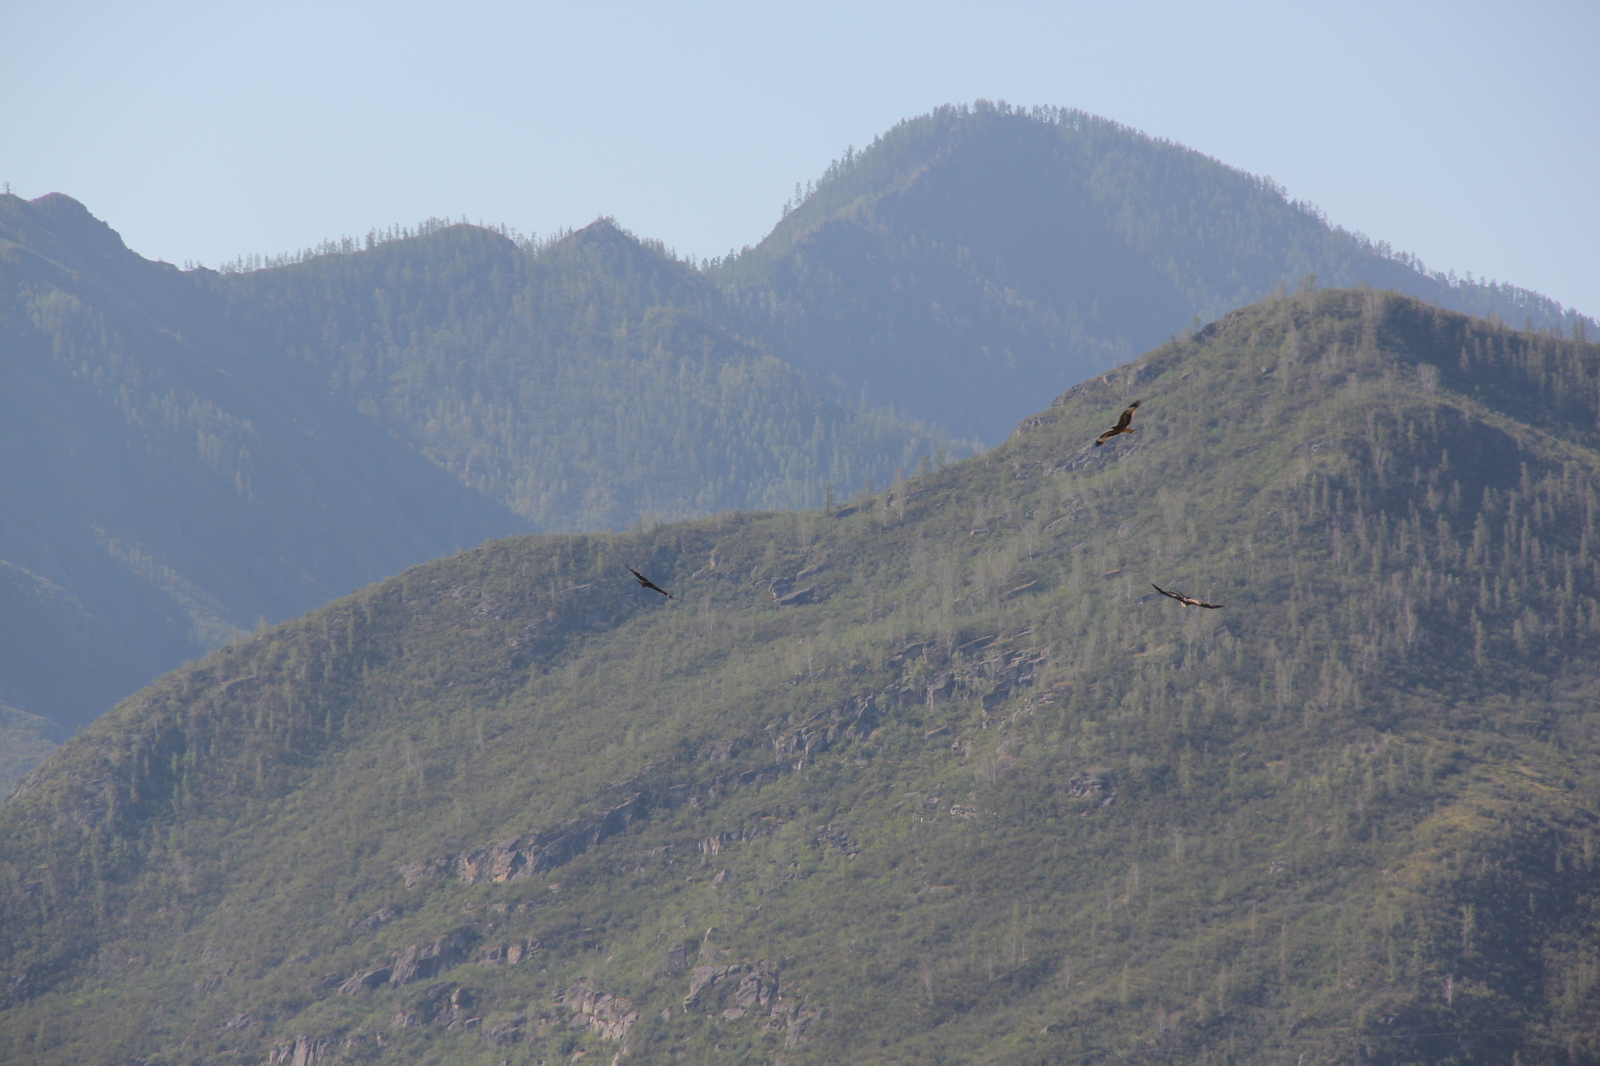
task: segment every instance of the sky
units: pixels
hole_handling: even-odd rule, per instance
[[[1079,108],[1198,150],[1245,171],[1269,176],[1343,226],[1421,257],[1428,267],[1513,283],[1600,315],[1600,61],[1600,3],[1341,3],[810,3],[215,3],[0,0],[0,179],[25,198],[61,191],[81,201],[146,258],[217,266],[242,254],[292,252],[326,239],[437,217],[496,223],[541,236],[609,215],[636,234],[702,258],[759,241],[779,219],[784,201],[850,146],[863,147],[897,122],[947,103],[984,99]]]

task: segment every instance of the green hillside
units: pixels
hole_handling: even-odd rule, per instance
[[[20,712],[0,727],[0,796],[41,752],[153,677],[260,625],[285,619],[413,563],[509,533],[611,530],[726,511],[806,507],[908,474],[921,461],[1000,439],[1037,401],[1232,308],[1313,274],[1336,286],[1370,282],[1449,307],[1580,336],[1595,323],[1530,291],[1427,274],[1415,260],[1337,229],[1266,180],[1082,112],[977,103],[910,119],[828,169],[759,246],[706,265],[683,260],[604,221],[542,243],[438,220],[263,261],[257,256],[227,274],[146,262],[70,197],[0,198],[0,449],[0,705]]]
[[[817,512],[723,515],[621,533],[502,540],[410,570],[167,676],[67,742],[0,810],[1,1061],[39,1063],[549,1063],[586,1055],[625,1063],[1600,1062],[1600,930],[1596,930],[1597,686],[1600,347],[1471,319],[1371,289],[1268,299],[1072,390],[992,452]],[[1133,435],[1090,445],[1131,399],[1141,400]],[[1155,594],[1152,581],[1226,606],[1191,610]],[[622,567],[637,567],[676,594],[670,602],[635,585]]]
[[[622,528],[647,517],[682,518],[727,509],[817,505],[828,488],[887,481],[941,447],[946,437],[885,414],[827,402],[765,349],[695,315],[721,297],[698,273],[604,223],[540,248],[522,248],[485,228],[454,226],[249,274],[184,271],[142,259],[76,201],[57,195],[30,201],[0,196],[0,565],[0,704],[21,712],[0,728],[0,797],[55,742],[161,674],[263,624],[294,616],[419,561],[519,531]]]
[[[962,437],[995,441],[1027,414],[1039,388],[1061,389],[1116,365],[1190,327],[1315,274],[1324,286],[1371,284],[1477,315],[1569,331],[1581,316],[1527,290],[1428,273],[1415,259],[1336,228],[1311,206],[1289,201],[1271,180],[1240,172],[1208,156],[1081,111],[1053,108],[1019,109],[978,101],[903,121],[864,150],[837,161],[793,203],[782,221],[760,245],[715,264],[712,274],[750,309],[749,329],[760,331],[796,366],[850,396],[895,404]]]

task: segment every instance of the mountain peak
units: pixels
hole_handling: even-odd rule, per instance
[[[51,193],[28,201],[14,197],[0,204],[0,237],[54,261],[69,261],[98,268],[126,268],[145,261],[127,248],[120,235],[110,225],[96,217],[80,202],[65,194]]]
[[[1288,201],[1278,186],[1189,149],[1081,111],[1053,108],[1022,109],[983,103],[946,107],[898,124],[865,149],[837,160],[759,246],[717,265],[712,275],[751,307],[776,308],[779,320],[763,334],[778,353],[839,394],[882,404],[891,401],[964,437],[995,441],[1028,412],[1029,383],[1055,392],[1116,365],[1170,337],[1314,274],[1324,286],[1392,288],[1458,310],[1565,329],[1582,317],[1541,296],[1509,286],[1457,282],[1327,223],[1311,206]]]

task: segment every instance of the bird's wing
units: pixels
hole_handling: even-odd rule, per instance
[[[1152,587],[1154,588],[1163,595],[1178,600],[1182,603],[1183,599],[1181,595],[1170,592],[1152,583]]]
[[[1214,604],[1203,602],[1199,602],[1198,606],[1208,609],[1220,609],[1225,605]]]
[[[1135,403],[1124,410],[1120,416],[1116,426],[1116,431],[1123,431],[1127,429],[1131,423],[1134,412],[1139,405],[1139,401]]]

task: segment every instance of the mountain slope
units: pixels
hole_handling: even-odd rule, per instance
[[[0,618],[0,700],[71,731],[157,675],[269,619],[290,617],[419,560],[520,529],[520,521],[376,429],[299,369],[256,359],[185,274],[131,253],[110,229],[69,198],[51,195],[32,202],[0,197],[0,396]]]
[[[0,737],[0,793],[37,754],[154,677],[266,622],[293,616],[415,562],[514,531],[622,527],[651,515],[674,519],[732,508],[794,506],[821,501],[828,486],[885,481],[940,448],[944,435],[824,400],[768,351],[697,315],[723,298],[697,273],[602,222],[535,252],[480,227],[454,226],[362,250],[235,276],[146,262],[73,199],[53,195],[34,201],[0,199],[0,504],[0,705],[19,710]]]
[[[1540,326],[1569,327],[1577,317],[1546,298],[1509,286],[1454,282],[1330,225],[1312,209],[1288,202],[1271,182],[1236,171],[1208,157],[1082,112],[1060,109],[1015,110],[980,102],[975,108],[947,106],[903,123],[833,166],[760,245],[716,265],[712,274],[751,308],[751,330],[776,311],[771,337],[780,354],[818,379],[881,404],[885,399],[960,436],[995,440],[1027,413],[1034,388],[1066,388],[1188,328],[1312,274],[1325,285],[1391,288],[1456,309]]]
[[[842,489],[888,478],[945,444],[945,435],[825,400],[767,350],[728,331],[725,298],[696,271],[603,221],[528,253],[491,231],[460,225],[355,255],[326,256],[297,266],[214,278],[232,317],[271,355],[310,363],[347,399],[434,462],[547,531],[622,528],[646,515],[672,520],[731,508],[758,509],[816,504],[830,482]]]
[[[1597,1062],[1595,879],[1597,686],[1600,347],[1490,325],[1379,292],[1318,291],[1245,309],[1066,394],[996,450],[828,512],[723,516],[629,533],[511,539],[426,564],[174,673],[77,736],[0,810],[5,988],[0,1057],[26,1062],[539,1062],[586,1052],[640,1062],[1034,1063],[1109,1058],[1137,1061]],[[1142,399],[1134,436],[1089,445],[1131,397]],[[1151,580],[1227,606],[1191,611],[1155,594]],[[670,602],[633,585],[626,563],[675,592]]]

